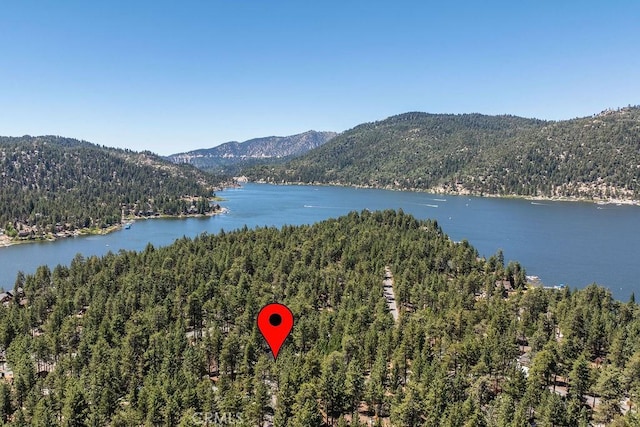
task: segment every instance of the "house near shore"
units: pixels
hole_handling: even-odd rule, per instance
[[[514,291],[514,289],[510,281],[508,280],[497,280],[495,283],[496,289],[500,288],[501,286],[506,292],[510,292]]]
[[[13,378],[14,376],[13,372],[11,369],[8,365],[6,359],[6,355],[4,351],[0,351],[0,380],[4,380],[8,382],[13,382]]]
[[[495,283],[495,287],[496,291],[502,292],[503,299],[515,293],[516,291],[512,284],[509,280],[497,280]]]
[[[4,292],[0,293],[0,303],[2,303],[4,305],[8,305],[13,299],[13,293],[8,291],[6,292]]]
[[[26,304],[26,299],[24,299],[24,291],[22,287],[18,287],[18,288],[11,291],[0,292],[0,304],[6,307],[15,299],[18,298],[21,305]]]

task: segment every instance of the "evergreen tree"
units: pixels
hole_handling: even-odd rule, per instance
[[[72,384],[69,389],[67,389],[62,411],[62,419],[64,427],[81,427],[87,425],[86,420],[88,409],[88,405],[85,399],[84,393],[79,385]]]
[[[297,427],[318,426],[322,425],[322,415],[319,409],[318,403],[316,398],[317,394],[313,387],[308,384],[304,384],[300,390],[296,395],[294,404],[292,410],[293,416],[288,425],[292,427]]]

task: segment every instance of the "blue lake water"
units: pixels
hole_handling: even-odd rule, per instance
[[[246,184],[242,188],[225,190],[219,194],[227,200],[222,205],[230,210],[227,214],[204,218],[140,220],[130,228],[102,236],[79,237],[44,243],[17,245],[0,249],[0,286],[11,290],[18,270],[33,274],[38,265],[68,264],[77,252],[86,255],[100,255],[121,250],[141,250],[150,242],[157,246],[166,245],[183,236],[195,236],[203,232],[214,233],[236,229],[246,225],[250,227],[313,223],[331,217],[336,217],[354,210],[402,209],[421,219],[434,218],[453,240],[467,239],[482,255],[489,256],[502,248],[506,260],[517,260],[527,269],[527,274],[539,276],[544,283],[550,285],[566,284],[572,287],[583,287],[594,282],[609,287],[617,299],[627,300],[632,292],[640,295],[640,208],[632,206],[599,206],[592,203],[532,202],[527,200],[438,195],[422,193],[320,186],[278,186],[263,184]]]

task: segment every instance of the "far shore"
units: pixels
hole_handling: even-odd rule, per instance
[[[572,202],[594,203],[602,205],[609,205],[613,204],[617,205],[640,206],[640,200],[628,198],[599,198],[583,196],[533,196],[513,194],[495,194],[471,192],[467,190],[461,191],[453,191],[442,188],[431,188],[427,189],[419,188],[402,188],[391,186],[381,186],[354,184],[348,184],[336,182],[326,183],[312,182],[314,183],[300,182],[273,182],[262,180],[250,181],[251,182],[261,184],[284,185],[315,186],[327,186],[385,190],[418,192],[439,195],[464,196],[510,199],[521,199],[533,201]]]
[[[170,215],[164,214],[145,216],[128,216],[124,217],[121,223],[112,225],[105,228],[94,227],[78,229],[71,231],[66,231],[54,234],[50,233],[46,235],[33,238],[12,238],[4,234],[0,234],[0,248],[5,247],[22,244],[50,242],[68,238],[72,238],[81,236],[98,235],[105,235],[123,229],[126,224],[131,224],[138,220],[159,219],[179,219],[194,218],[212,216],[219,214],[225,214],[228,210],[223,207],[221,209],[202,214],[190,214]]]

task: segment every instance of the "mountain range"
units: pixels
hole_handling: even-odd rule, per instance
[[[324,145],[281,165],[261,165],[250,168],[244,173],[253,180],[281,183],[292,182],[361,186],[400,189],[416,189],[442,193],[563,198],[638,200],[640,194],[640,107],[628,107],[606,111],[591,116],[561,121],[548,121],[507,115],[406,113],[375,122],[362,124],[340,134]]]
[[[242,142],[235,141],[224,143],[213,148],[203,149],[169,155],[166,158],[174,163],[187,163],[207,171],[218,174],[232,175],[244,167],[252,165],[257,162],[266,163],[282,162],[284,158],[288,158],[301,155],[324,144],[338,134],[334,132],[319,132],[311,130],[303,133],[285,137],[273,136],[252,139]]]

